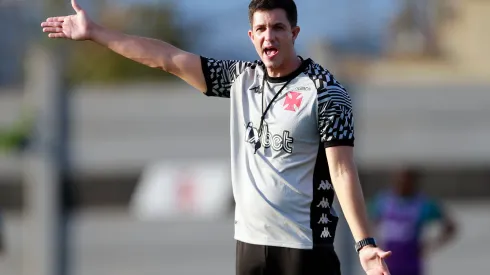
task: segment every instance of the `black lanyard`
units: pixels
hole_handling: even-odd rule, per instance
[[[272,104],[277,98],[280,94],[285,88],[294,78],[289,79],[274,96],[270,103],[266,107],[265,111],[263,110],[264,104],[265,85],[266,81],[265,81],[267,74],[266,70],[264,70],[264,74],[262,84],[261,91],[262,95],[261,104],[262,112],[260,124],[258,131],[258,139],[256,143],[255,144],[255,155],[257,152],[259,148],[260,150],[261,144],[261,139],[262,135],[263,125],[265,118],[265,116],[270,108]]]

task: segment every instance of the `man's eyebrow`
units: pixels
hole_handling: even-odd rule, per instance
[[[272,26],[276,27],[277,26],[286,26],[286,24],[282,22],[275,22],[277,23],[273,23]],[[267,25],[265,24],[257,24],[253,27],[255,28],[259,27],[263,27]]]
[[[273,26],[285,26],[285,24],[281,22],[276,22],[278,23],[274,23]]]

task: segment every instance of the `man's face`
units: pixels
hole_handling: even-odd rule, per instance
[[[396,190],[399,195],[404,196],[410,196],[416,193],[418,186],[415,180],[415,176],[412,174],[408,172],[401,172],[398,176],[398,178],[396,184]]]
[[[252,24],[252,28],[249,32],[249,36],[253,43],[257,52],[267,68],[278,68],[289,58],[295,57],[294,54],[294,42],[299,32],[299,27],[291,27],[291,26],[287,18],[286,12],[282,9],[273,9],[275,10],[263,11],[256,11],[253,16]]]

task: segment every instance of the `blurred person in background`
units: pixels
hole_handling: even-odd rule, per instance
[[[333,246],[338,217],[332,205],[336,193],[355,240],[354,247],[358,253],[361,264],[367,274],[376,275],[390,274],[384,260],[390,253],[379,248],[371,234],[364,200],[353,156],[354,138],[353,110],[349,94],[330,72],[311,60],[297,55],[294,46],[300,30],[297,24],[297,8],[293,0],[252,0],[249,5],[250,30],[248,34],[260,57],[258,61],[218,60],[186,52],[160,40],[129,35],[105,28],[93,22],[76,2],[72,0],[75,15],[49,18],[40,24],[49,37],[76,40],[91,40],[125,57],[153,68],[158,68],[177,76],[207,96],[231,99],[231,161],[233,193],[235,200],[236,273],[240,275],[268,274],[283,275],[321,274],[340,275],[340,263]]]
[[[378,233],[378,241],[394,254],[386,260],[392,275],[424,275],[424,261],[428,255],[450,242],[455,236],[456,226],[452,218],[440,203],[424,194],[420,189],[417,172],[411,169],[402,169],[396,173],[392,189],[380,191],[369,204],[369,212]],[[435,222],[440,224],[441,228],[434,239],[424,238],[424,229]]]

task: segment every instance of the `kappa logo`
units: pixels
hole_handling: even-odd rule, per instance
[[[259,94],[261,93],[261,89],[260,86],[255,86],[250,88],[249,89],[249,90],[255,93],[259,93]]]
[[[328,216],[326,214],[322,214],[322,215],[318,223],[319,224],[327,224],[331,222],[328,218]]]
[[[319,186],[317,190],[329,190],[333,189],[333,187],[331,183],[326,180],[321,180],[321,184]]]
[[[302,93],[295,91],[289,91],[285,98],[284,105],[283,103],[284,110],[296,112],[300,108],[302,101],[303,97]]]
[[[320,237],[323,238],[329,238],[329,237],[331,238],[332,236],[327,227],[324,227],[324,229],[321,234]]]
[[[257,94],[261,94],[262,92],[261,86],[260,84],[256,84],[248,89],[250,90],[248,91],[251,91]],[[262,79],[258,73],[257,75],[257,79],[258,83],[260,83]]]
[[[330,205],[327,199],[326,198],[322,198],[322,199],[318,205],[317,204],[317,208],[330,208]]]

